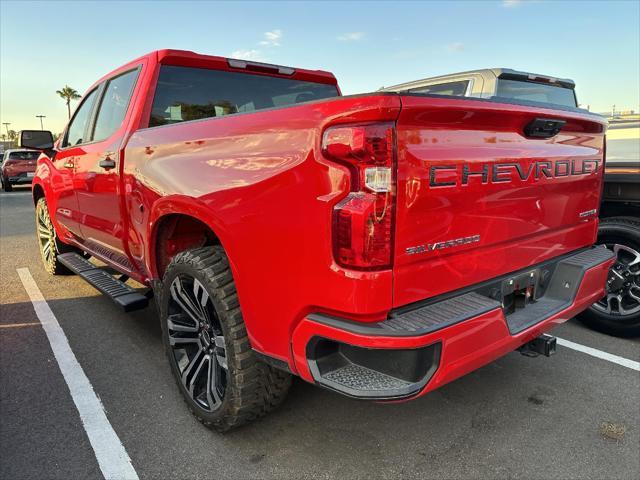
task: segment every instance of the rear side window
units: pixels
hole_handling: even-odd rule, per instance
[[[138,69],[122,74],[108,81],[100,105],[98,114],[95,123],[92,139],[95,141],[103,140],[111,136],[121,125],[125,116],[138,73]]]
[[[198,68],[165,65],[161,67],[153,103],[149,126],[156,126],[257,110],[288,105],[338,96],[337,86],[276,77]]]
[[[450,82],[425,86],[413,88],[408,91],[411,93],[443,95],[456,96],[464,96],[469,84],[469,80],[464,80],[462,81]]]
[[[38,151],[26,151],[22,152],[10,152],[8,158],[12,160],[36,160],[39,158],[40,152]]]
[[[62,147],[78,145],[86,142],[85,135],[84,135],[96,95],[96,91],[95,89],[87,95],[76,112],[68,128]]]
[[[497,82],[497,89],[496,96],[503,98],[536,102],[557,105],[572,107],[576,107],[577,103],[573,89],[547,84],[506,79],[499,78]]]

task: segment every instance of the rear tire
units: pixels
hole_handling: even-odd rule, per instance
[[[214,246],[189,250],[176,255],[167,268],[158,300],[165,348],[175,380],[191,412],[207,427],[223,432],[254,420],[273,410],[284,400],[291,382],[291,375],[261,362],[251,348],[238,301],[235,285],[227,258],[221,246]]]
[[[612,276],[626,279],[620,287],[616,286],[601,300],[576,317],[586,325],[598,331],[615,336],[626,337],[640,336],[640,219],[633,217],[609,217],[601,220],[597,243],[606,245],[611,248],[616,245],[618,260],[612,269]]]
[[[44,267],[47,272],[52,275],[67,275],[72,273],[59,261],[58,256],[63,253],[76,252],[76,249],[60,241],[51,220],[45,198],[43,197],[36,202],[36,232],[40,252]]]
[[[10,182],[8,180],[4,179],[2,181],[2,187],[5,192],[11,192],[12,190],[12,186]]]

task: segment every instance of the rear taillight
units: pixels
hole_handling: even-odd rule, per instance
[[[351,174],[351,192],[333,208],[333,243],[335,260],[342,266],[358,269],[382,269],[390,267],[392,263],[392,244],[395,194],[394,175],[394,126],[391,122],[365,125],[341,126],[329,128],[323,136],[322,148],[324,156],[347,166]]]

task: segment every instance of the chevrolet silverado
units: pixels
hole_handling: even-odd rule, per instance
[[[42,150],[32,188],[36,214],[36,232],[45,269],[52,274],[75,272],[128,311],[145,307],[150,297],[155,299],[170,367],[189,408],[205,424],[221,432],[255,419],[276,407],[285,398],[292,375],[351,397],[392,402],[419,397],[516,349],[529,355],[554,353],[554,338],[544,334],[602,297],[614,255],[609,249],[594,246],[602,187],[606,121],[579,108],[501,98],[474,99],[415,92],[382,92],[342,97],[333,74],[174,50],[160,50],[141,57],[104,76],[90,87],[55,146],[48,132],[21,132],[21,146]],[[542,79],[538,85],[563,89]]]

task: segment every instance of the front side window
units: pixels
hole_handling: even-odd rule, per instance
[[[85,135],[84,135],[96,95],[97,89],[95,89],[87,95],[76,112],[68,128],[62,147],[75,146],[86,142]]]
[[[114,132],[120,128],[124,119],[138,74],[138,70],[134,70],[118,76],[108,81],[104,94],[102,98],[96,119],[92,139],[94,141],[103,140],[111,136]]]
[[[413,88],[408,91],[411,93],[415,93],[435,95],[464,96],[467,90],[469,84],[469,80],[465,80],[463,81],[449,82]]]
[[[249,112],[267,108],[278,107],[338,96],[337,86],[333,85],[262,75],[198,68],[163,65],[160,71],[149,124],[150,127],[244,112]]]

